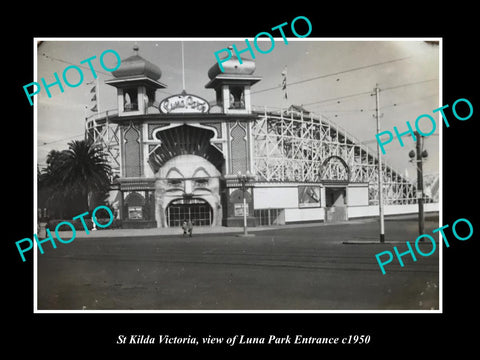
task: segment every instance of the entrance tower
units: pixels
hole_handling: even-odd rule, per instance
[[[123,228],[136,227],[143,228],[156,226],[154,198],[154,182],[151,178],[151,172],[147,161],[145,135],[147,131],[147,124],[144,118],[154,103],[156,90],[167,87],[159,81],[161,74],[160,68],[138,55],[138,47],[134,46],[134,55],[122,60],[120,68],[111,73],[115,78],[104,82],[117,89],[118,110],[118,116],[112,118],[112,122],[118,123],[120,142],[120,177],[114,181],[119,191],[119,210]]]
[[[225,71],[221,71],[218,62],[209,69],[208,74],[210,81],[204,86],[215,90],[217,106],[224,115],[222,127],[227,135],[225,154],[225,164],[224,175],[231,177],[240,174],[253,173],[254,169],[253,162],[253,138],[252,125],[257,116],[252,113],[250,93],[251,86],[260,81],[261,77],[253,75],[255,68],[255,61],[239,58],[234,53],[230,59],[222,63]],[[249,226],[255,226],[252,188],[247,188],[244,194],[238,181],[234,180],[225,180],[223,190],[224,219],[223,224],[229,226],[243,226],[243,196],[245,195],[247,203],[247,221]]]

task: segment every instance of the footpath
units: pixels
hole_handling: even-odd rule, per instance
[[[167,236],[182,235],[183,232],[180,226],[172,228],[158,228],[136,229],[98,229],[95,231],[89,230],[89,235],[84,231],[76,230],[76,238],[107,238],[126,237]],[[322,222],[300,223],[280,225],[249,227],[248,232],[249,234],[263,231],[312,227],[335,226],[346,226],[350,225],[374,222],[378,222],[377,217],[371,217],[367,218],[353,219],[342,222],[328,223]],[[243,234],[243,227],[207,226],[199,226],[193,228],[193,234]],[[404,215],[397,215],[385,217],[385,221],[404,221],[417,220],[418,214],[406,214]],[[62,239],[69,239],[73,236],[71,231],[59,231],[59,234]],[[438,218],[438,214],[425,214],[426,221],[431,217],[433,221]],[[371,243],[371,239],[367,240],[353,241],[344,243],[362,243],[366,244]],[[377,243],[376,237],[373,242]]]
[[[97,238],[134,237],[157,236],[163,236],[182,235],[183,233],[181,227],[175,227],[173,228],[158,228],[136,229],[105,229],[93,231],[89,229],[89,235],[84,231],[76,230],[76,238]],[[248,228],[248,234],[253,233],[270,230],[299,228],[324,226],[347,225],[378,221],[372,217],[371,219],[351,220],[343,222],[329,223],[325,223],[319,222],[303,224],[293,224],[251,227]],[[243,234],[244,228],[242,227],[208,226],[199,226],[193,228],[193,234],[236,234]],[[59,231],[59,236],[63,239],[69,240],[72,236],[72,231]]]

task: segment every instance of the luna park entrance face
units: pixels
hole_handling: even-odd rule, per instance
[[[210,205],[205,200],[196,198],[192,199],[184,198],[174,200],[167,206],[166,213],[167,222],[169,227],[178,227],[182,225],[183,221],[192,221],[195,226],[209,226],[212,224],[213,216],[213,211]]]

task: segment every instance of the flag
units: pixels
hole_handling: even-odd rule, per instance
[[[287,66],[285,66],[285,67],[281,74],[283,78],[282,81],[282,89],[284,92],[284,98],[286,99],[288,98],[287,93]]]
[[[97,104],[95,104],[90,110],[90,111],[95,112],[97,112]]]
[[[92,101],[96,101],[96,95],[95,93],[91,100]]]
[[[90,93],[96,93],[96,86],[94,85],[90,91]]]

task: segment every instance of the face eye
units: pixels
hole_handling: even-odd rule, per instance
[[[173,186],[177,186],[181,185],[181,183],[182,181],[178,179],[169,179],[168,181],[168,185]]]
[[[206,186],[208,183],[208,179],[196,179],[195,182],[197,186]]]

